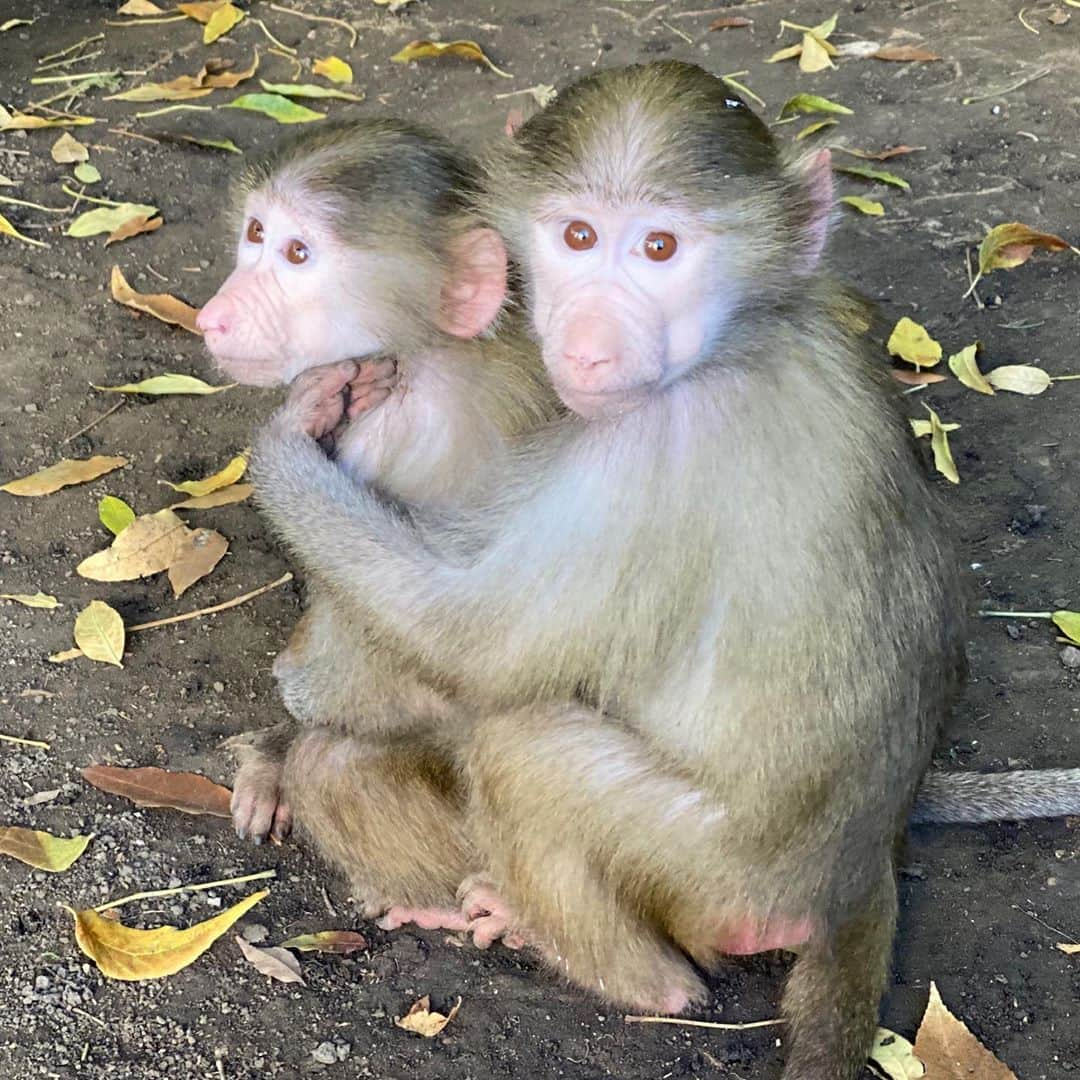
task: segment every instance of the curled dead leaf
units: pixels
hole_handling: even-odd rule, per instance
[[[406,63],[427,58],[436,58],[444,56],[452,56],[482,63],[494,73],[505,78],[513,78],[512,74],[502,70],[493,63],[475,41],[467,40],[456,40],[448,42],[442,42],[425,39],[418,39],[410,42],[390,58],[394,63]]]
[[[973,343],[957,353],[950,356],[947,361],[949,368],[959,381],[968,388],[987,395],[993,395],[994,387],[982,373],[978,367],[976,357],[979,343]]]
[[[124,277],[118,266],[113,266],[110,281],[111,295],[117,302],[134,309],[151,315],[164,322],[177,325],[194,334],[201,334],[195,324],[197,310],[174,297],[164,294],[141,294],[132,289]]]
[[[884,61],[901,62],[929,62],[940,61],[942,57],[918,46],[903,45],[899,46],[885,46],[870,54],[872,58]]]
[[[247,459],[245,455],[241,454],[233,457],[227,465],[217,472],[205,478],[198,480],[192,480],[175,483],[168,481],[162,481],[174,490],[193,496],[200,496],[207,495],[220,489],[234,484],[241,479],[247,469]]]
[[[462,1004],[461,996],[446,1015],[430,1010],[430,995],[424,995],[414,1003],[404,1017],[395,1018],[394,1022],[396,1026],[427,1038],[431,1038],[441,1033],[457,1014]]]
[[[54,161],[60,164],[69,164],[88,161],[89,157],[89,150],[69,133],[65,131],[51,147],[50,155]]]
[[[1037,248],[1053,252],[1069,249],[1070,245],[1059,236],[1034,230],[1018,221],[993,227],[979,246],[979,277],[998,269],[1010,269],[1025,263]]]
[[[155,231],[164,224],[164,220],[159,216],[151,217],[141,213],[130,218],[109,234],[105,242],[106,247],[113,243],[121,241],[141,234]]]
[[[241,935],[236,935],[235,940],[245,958],[257,971],[273,980],[284,983],[297,983],[306,987],[298,961],[288,950],[281,946],[260,948],[248,942]]]

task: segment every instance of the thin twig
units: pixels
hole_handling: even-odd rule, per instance
[[[82,62],[95,58],[103,54],[103,50],[98,50],[93,52],[43,65],[39,65],[36,70],[39,72]]]
[[[140,892],[108,902],[93,908],[96,913],[112,909],[134,901],[172,896],[187,892],[203,891],[208,889],[246,883],[251,881],[276,878],[276,869],[268,870],[233,878],[163,889]]]
[[[232,608],[257,597],[292,580],[293,576],[291,572],[287,572],[278,579],[255,590],[219,604],[174,616],[135,625],[126,628],[128,633],[132,633],[190,620]]]
[[[257,18],[249,18],[248,21],[257,25],[261,28],[265,35],[274,45],[290,54],[295,56],[298,50],[290,47],[284,44],[273,35],[262,20]]]
[[[200,106],[188,104],[176,104],[147,111],[137,112],[133,114],[136,119],[150,118],[174,112],[183,111],[213,111],[213,107],[209,106]]]
[[[324,903],[331,918],[337,918],[337,913],[332,903],[327,890],[325,886],[321,886],[321,893]]]
[[[327,16],[316,15],[279,5],[271,2],[269,6],[272,10],[314,21],[334,24],[345,30],[351,35],[350,48],[355,48],[357,41],[357,31],[353,26],[343,20]]]
[[[99,40],[103,40],[105,35],[102,33],[85,38],[63,50],[41,57],[38,62],[39,65],[48,61],[64,57],[85,45]]]
[[[983,275],[974,273],[971,258],[971,251],[970,247],[965,247],[965,261],[969,285],[969,289],[965,297],[970,294],[973,298],[979,310],[983,310],[985,306],[981,300],[976,290],[976,286]]]
[[[139,140],[151,143],[156,145],[160,145],[160,140],[148,136],[118,128],[109,128],[107,132],[120,136]]]
[[[108,1025],[103,1020],[76,1006],[67,1006],[71,1011],[96,1024],[103,1028],[107,1029]]]
[[[187,15],[180,15],[150,18],[141,18],[129,20],[105,20],[103,25],[126,27],[137,27],[182,21],[188,18]]]
[[[624,1023],[649,1023],[706,1028],[721,1030],[743,1030],[780,1025],[784,1023],[784,1019],[765,1020],[741,1023],[727,1023],[680,1019],[675,1017],[624,1015]]]
[[[50,749],[50,744],[43,741],[28,739],[5,734],[0,734],[0,741],[3,741],[47,750]]]
[[[9,196],[0,196],[0,203],[21,206],[45,212],[66,214],[70,212],[71,207],[57,208],[45,206],[41,204],[19,199]]]
[[[61,445],[65,445],[81,435],[85,434],[99,423],[114,413],[127,402],[127,397],[121,397],[110,409],[71,435],[62,440]]]
[[[961,99],[962,105],[968,105],[1004,95],[1028,85],[1042,78],[1051,73],[1053,69],[1048,67],[1007,86],[981,94]]]
[[[1020,612],[991,610],[989,611],[979,611],[978,614],[981,617],[1026,618],[1035,619],[1051,619],[1054,612]]]

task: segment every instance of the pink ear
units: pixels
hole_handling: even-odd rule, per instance
[[[513,108],[508,111],[504,125],[504,134],[512,138],[525,121],[523,110],[517,108]]]
[[[485,331],[495,319],[503,304],[507,289],[507,255],[502,239],[495,230],[477,227],[469,230],[454,239],[449,246],[447,280],[442,292],[438,324],[442,330],[456,337],[473,338]]]
[[[826,243],[830,215],[834,204],[834,190],[830,151],[822,150],[811,157],[803,167],[810,211],[810,219],[807,225],[806,270],[813,269],[820,261]]]

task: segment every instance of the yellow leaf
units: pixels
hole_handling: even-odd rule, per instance
[[[801,129],[795,137],[795,141],[800,141],[828,127],[836,125],[839,121],[828,119],[812,123]]]
[[[172,86],[163,83],[157,84],[150,83],[142,85],[105,98],[105,100],[117,100],[131,102],[180,101],[204,97],[213,92],[213,87],[186,86]]]
[[[57,598],[39,591],[34,594],[28,594],[6,593],[0,594],[0,600],[9,600],[30,608],[41,609],[55,609],[61,606]]]
[[[838,20],[838,13],[834,13],[834,15],[817,26],[810,28],[809,32],[823,40],[827,39],[835,31]]]
[[[280,84],[270,83],[265,80],[259,80],[266,93],[286,97],[316,98],[325,99],[337,99],[355,102],[361,102],[365,99],[363,94],[352,93],[331,87],[326,87],[314,84]],[[266,96],[264,95],[249,95],[254,96]]]
[[[82,855],[92,838],[90,835],[80,835],[69,838],[57,837],[45,832],[12,826],[0,827],[0,853],[11,856],[38,869],[50,872],[61,872],[66,870]]]
[[[75,659],[84,655],[81,649],[75,647],[49,655],[47,658],[50,663],[63,663]]]
[[[186,394],[199,395],[215,394],[234,387],[236,383],[217,386],[213,386],[196,377],[177,373],[168,373],[157,376],[153,376],[136,383],[132,383],[115,386],[103,386],[91,384],[95,389],[106,392],[145,394],[155,396]]]
[[[814,73],[834,66],[830,57],[829,49],[824,42],[812,33],[805,33],[802,40],[802,49],[799,61],[800,70],[807,73]]]
[[[986,373],[986,379],[993,388],[1031,396],[1043,393],[1051,385],[1052,379],[1044,370],[1028,365],[1005,365]]]
[[[982,1046],[968,1028],[945,1007],[935,983],[931,980],[929,1000],[915,1041],[914,1052],[926,1067],[927,1075],[937,1080],[1012,1080],[1018,1079],[1008,1067]]]
[[[128,0],[118,9],[117,14],[133,16],[143,16],[164,15],[166,12],[150,0]]]
[[[202,496],[236,483],[245,473],[247,466],[247,458],[243,455],[237,455],[223,468],[217,472],[201,480],[191,480],[178,483],[163,481],[167,485],[177,491],[194,496]]]
[[[391,62],[404,63],[426,58],[434,58],[446,55],[454,56],[483,63],[496,74],[505,78],[514,78],[511,74],[496,67],[476,42],[469,40],[457,40],[449,42],[440,42],[424,39],[420,39],[410,42],[391,58]]]
[[[46,118],[41,116],[13,113],[0,120],[0,131],[9,130],[30,130],[59,128],[90,125],[97,122],[95,118],[78,116],[54,118]]]
[[[89,157],[89,152],[86,146],[82,144],[69,133],[65,131],[51,147],[50,154],[53,160],[60,164],[68,164],[87,161]]]
[[[907,317],[902,317],[895,326],[887,342],[887,348],[890,355],[898,355],[905,361],[919,367],[935,366],[940,360],[942,355],[941,345],[930,337],[926,328]]]
[[[31,26],[34,20],[30,19],[12,18],[0,23],[0,33],[6,32],[18,26],[22,25]]]
[[[210,44],[217,40],[234,27],[245,18],[246,13],[227,2],[217,9],[210,17],[204,26],[203,39],[203,44]]]
[[[98,509],[99,521],[116,536],[135,520],[134,510],[123,500],[114,496],[106,495],[99,502]]]
[[[0,490],[18,496],[38,496],[50,494],[64,487],[91,481],[127,464],[127,459],[122,457],[96,456],[87,459],[64,459],[32,475],[12,481],[0,486]]]
[[[218,532],[208,529],[188,530],[178,546],[168,569],[168,576],[175,598],[179,597],[192,585],[210,573],[228,550],[228,541]]]
[[[354,78],[353,71],[349,64],[336,56],[330,56],[325,58],[316,60],[312,68],[313,74],[323,77],[337,84],[351,84]]]
[[[1065,636],[1080,646],[1080,612],[1065,610],[1060,610],[1052,613],[1052,620]],[[1075,946],[1076,951],[1080,951],[1080,946]]]
[[[176,7],[179,12],[205,25],[213,15],[226,4],[227,0],[199,0],[198,2],[181,3]]]
[[[990,395],[994,394],[994,388],[979,369],[976,360],[976,355],[978,348],[978,342],[966,347],[959,352],[950,356],[947,361],[949,368],[962,384],[980,393]]]
[[[463,1001],[460,995],[448,1014],[444,1015],[430,1009],[430,997],[425,995],[414,1003],[404,1017],[395,1018],[395,1024],[399,1027],[427,1038],[431,1038],[439,1034],[457,1014]]]
[[[68,227],[64,234],[78,238],[84,238],[104,233],[112,234],[130,224],[135,219],[147,219],[158,213],[157,207],[141,204],[122,203],[116,206],[98,207],[79,215]]]
[[[74,637],[76,644],[89,659],[121,667],[126,635],[122,617],[105,602],[94,600],[77,616],[74,628]]]
[[[200,333],[195,324],[197,310],[174,297],[164,294],[139,294],[128,284],[118,266],[113,266],[111,274],[111,295],[117,302],[151,315],[167,323],[178,325],[194,334]]]
[[[931,436],[933,432],[933,427],[930,420],[916,419],[910,419],[909,422],[916,438],[927,437]],[[962,426],[959,423],[951,422],[941,424],[942,430],[946,432],[957,430]]]
[[[792,46],[786,47],[774,53],[766,59],[766,63],[774,63],[800,56],[803,48],[802,43]]]
[[[251,484],[235,484],[204,496],[196,496],[170,505],[169,509],[209,509],[243,501],[253,493],[255,487]]]
[[[0,235],[7,235],[22,242],[35,246],[42,247],[48,246],[45,242],[34,239],[23,234],[16,229],[7,218],[0,214]]]
[[[1075,955],[1080,954],[1080,944],[1064,943],[1057,943],[1056,947],[1067,955]]]
[[[847,195],[839,198],[839,202],[853,207],[862,213],[871,216],[884,216],[885,209],[882,203],[859,196]]]
[[[152,575],[168,569],[172,564],[189,530],[182,520],[171,510],[165,509],[152,514],[137,517],[115,537],[110,547],[86,558],[75,568],[80,576],[99,581],[127,581]]]
[[[107,977],[128,981],[137,981],[163,977],[178,972],[195,960],[252,907],[268,895],[268,890],[260,890],[214,917],[184,930],[169,926],[148,930],[130,928],[115,920],[104,918],[92,910],[74,912],[76,939],[82,951],[97,964],[100,971]]]
[[[1059,236],[1036,231],[1018,221],[993,227],[981,243],[979,250],[979,272],[981,276],[998,269],[1009,269],[1020,265],[1028,260],[1036,247],[1052,251],[1066,250],[1071,246]]]
[[[960,478],[950,451],[946,426],[942,424],[938,414],[926,406],[928,412],[930,416],[931,434],[931,446],[937,470],[951,482],[955,484],[960,484]]]
[[[926,1075],[925,1066],[915,1057],[912,1043],[896,1033],[884,1028],[878,1028],[870,1054],[870,1060],[884,1075],[888,1080],[919,1080]]]

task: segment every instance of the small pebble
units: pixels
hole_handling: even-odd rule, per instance
[[[337,1053],[334,1046],[331,1042],[327,1041],[320,1044],[312,1051],[312,1056],[314,1060],[322,1064],[329,1065],[338,1062]]]
[[[242,928],[241,933],[244,939],[251,944],[256,944],[262,942],[268,937],[269,933],[267,928],[260,924],[247,924]]]
[[[220,681],[216,681],[211,685],[214,691],[219,694],[223,693],[225,689],[224,683]]]
[[[1065,668],[1073,670],[1080,669],[1080,648],[1070,645],[1066,645],[1061,650],[1058,657]]]

